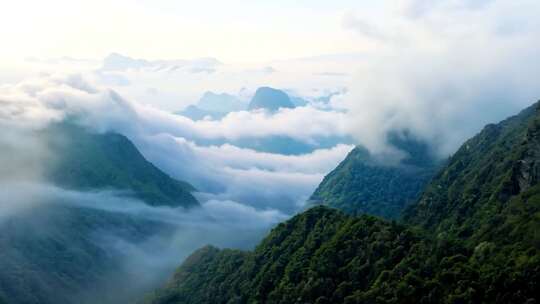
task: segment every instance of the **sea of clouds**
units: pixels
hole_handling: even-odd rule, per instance
[[[144,271],[169,269],[194,249],[204,244],[250,248],[273,226],[299,211],[323,177],[341,161],[354,146],[349,142],[337,143],[334,147],[316,148],[321,138],[354,138],[354,144],[363,145],[373,153],[383,154],[393,149],[386,140],[390,131],[405,132],[430,144],[440,157],[446,157],[455,151],[463,141],[478,132],[485,124],[499,121],[540,99],[540,18],[540,2],[531,0],[508,1],[406,0],[397,6],[385,5],[378,12],[348,12],[343,19],[343,28],[356,34],[358,39],[376,47],[361,53],[331,55],[245,65],[223,63],[211,58],[192,60],[145,60],[114,54],[103,60],[63,58],[51,60],[31,58],[12,71],[4,69],[0,73],[0,188],[0,222],[41,202],[39,198],[73,203],[82,208],[92,208],[162,221],[179,227],[176,233],[145,245],[124,244],[132,259],[125,262],[131,265],[146,265]],[[125,199],[113,192],[80,193],[58,188],[40,177],[40,164],[52,157],[40,139],[32,136],[32,131],[68,118],[96,132],[118,132],[131,139],[146,158],[172,177],[188,181],[197,188],[202,207],[191,211],[151,206]],[[261,111],[239,111],[230,113],[221,120],[194,120],[172,113],[196,102],[207,91],[232,94],[246,104],[259,86],[273,86],[308,101],[308,105],[272,113]],[[233,145],[239,139],[263,139],[274,136],[287,137],[313,146],[312,152],[296,155],[263,152]],[[164,258],[157,262],[153,257],[156,246],[162,249]],[[200,144],[217,140],[223,144]],[[116,238],[115,246],[126,241]]]
[[[311,106],[271,113],[260,111],[251,113],[244,111],[232,113],[219,121],[195,121],[148,104],[126,99],[114,90],[99,83],[85,73],[56,73],[39,75],[16,83],[0,85],[0,126],[3,131],[0,139],[0,225],[15,226],[55,242],[59,239],[58,230],[65,229],[65,217],[98,216],[102,212],[113,218],[129,220],[124,228],[105,226],[87,235],[80,236],[120,263],[120,271],[96,283],[101,292],[92,291],[91,295],[77,293],[75,297],[88,298],[89,303],[96,302],[96,294],[112,296],[98,301],[106,303],[124,302],[164,281],[187,255],[204,245],[250,249],[276,224],[285,220],[301,209],[323,176],[335,167],[354,146],[340,143],[330,148],[315,149],[311,152],[299,155],[274,154],[238,147],[227,143],[219,145],[197,145],[196,139],[221,139],[225,141],[241,138],[263,138],[267,136],[282,135],[310,143],[316,142],[318,137],[343,133],[341,122],[342,112],[317,109]],[[66,119],[87,128],[92,132],[115,132],[123,134],[132,140],[145,157],[172,177],[185,180],[195,185],[201,206],[188,210],[182,208],[152,207],[116,192],[104,191],[79,192],[60,188],[42,177],[43,165],[55,160],[55,156],[47,149],[46,138],[39,137],[35,131]],[[133,239],[121,231],[135,229],[129,225],[133,219],[140,222],[155,222],[158,227],[169,227],[163,232],[149,230],[143,240]],[[28,265],[34,264],[33,260],[25,260],[25,253],[11,247],[7,254]],[[44,220],[42,214],[53,213]],[[63,244],[69,248],[78,244]],[[8,263],[8,273],[14,271]]]

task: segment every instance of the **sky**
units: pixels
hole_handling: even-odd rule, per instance
[[[535,0],[474,0],[316,1],[124,1],[22,1],[8,3],[0,13],[0,32],[3,46],[0,50],[0,120],[35,125],[73,113],[85,113],[87,123],[102,131],[110,130],[128,134],[150,159],[171,175],[203,184],[236,181],[234,194],[243,188],[253,189],[243,183],[257,176],[261,188],[274,189],[267,200],[273,200],[284,180],[296,178],[299,184],[289,199],[296,204],[307,197],[324,175],[342,159],[352,144],[362,145],[374,153],[385,153],[392,150],[387,141],[388,132],[407,132],[430,144],[438,156],[447,157],[486,124],[501,120],[536,101],[540,95],[538,54],[540,50],[540,3]],[[309,102],[306,106],[274,113],[238,111],[216,121],[195,121],[173,114],[197,102],[205,92],[227,93],[247,105],[257,88],[270,85]],[[310,165],[289,168],[291,163],[310,163],[299,159],[271,155],[245,146],[239,146],[237,142],[262,140],[278,136],[286,137],[312,147],[302,158],[314,161],[319,155],[332,155],[314,172],[306,172]],[[336,143],[344,146],[324,147],[321,140],[349,137],[354,141]],[[275,180],[277,187],[268,187],[263,180]],[[174,159],[189,160],[192,168]],[[196,172],[213,172],[211,178]],[[249,155],[249,165],[241,163]]]
[[[215,57],[227,62],[248,62],[313,56],[331,53],[345,53],[362,51],[368,46],[351,38],[353,34],[342,27],[342,19],[345,12],[352,9],[371,7],[368,1],[333,1],[331,5],[321,1],[225,1],[176,1],[166,0],[150,1],[142,0],[130,1],[124,0],[106,1],[102,0],[86,1],[53,0],[48,2],[23,0],[6,3],[0,13],[0,32],[4,46],[0,52],[3,61],[17,59],[26,56],[55,57],[68,56],[79,58],[100,58],[111,52],[118,52],[151,59],[178,58]]]
[[[406,130],[433,144],[440,155],[450,155],[461,142],[479,130],[484,124],[502,119],[535,101],[539,95],[538,77],[540,41],[539,1],[533,0],[468,0],[320,1],[183,1],[161,0],[74,1],[56,0],[46,2],[23,0],[6,3],[0,14],[0,84],[16,85],[30,78],[57,78],[58,74],[72,74],[66,79],[81,79],[105,91],[111,89],[130,102],[169,112],[176,112],[196,103],[206,91],[231,94],[246,104],[258,87],[267,85],[285,90],[289,95],[313,101],[331,97],[324,109],[312,102],[307,109],[300,109],[271,118],[258,114],[234,114],[219,122],[184,122],[182,126],[207,139],[221,136],[231,140],[248,136],[285,135],[299,138],[298,124],[310,120],[309,134],[302,137],[318,136],[313,130],[328,130],[339,136],[349,136],[376,153],[389,149],[384,136],[391,130]],[[241,129],[247,120],[250,124],[249,132]],[[146,65],[141,68],[139,59],[144,59]],[[277,122],[290,123],[273,126]]]
[[[477,34],[481,31],[495,31],[505,34],[528,31],[537,22],[531,22],[538,7],[533,0],[506,1],[502,0],[454,0],[330,1],[249,1],[237,0],[227,1],[117,0],[113,1],[99,0],[54,0],[45,2],[33,0],[4,1],[0,15],[0,31],[3,46],[0,51],[0,63],[6,64],[28,57],[52,58],[66,56],[77,58],[102,58],[113,51],[147,59],[165,59],[214,57],[228,63],[259,62],[333,54],[379,51],[388,48],[388,42],[392,42],[392,47],[409,47],[409,43],[421,44],[424,48],[440,48],[446,38],[467,32]]]

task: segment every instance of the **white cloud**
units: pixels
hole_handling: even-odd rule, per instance
[[[101,130],[108,128],[115,129],[122,125],[126,128],[142,128],[151,133],[169,133],[179,137],[214,139],[219,138],[230,139],[265,137],[275,135],[286,136],[306,142],[313,142],[313,136],[344,136],[349,133],[344,122],[344,112],[320,110],[310,106],[279,110],[276,114],[263,111],[249,112],[245,111],[233,112],[219,121],[193,121],[188,118],[163,111],[154,107],[126,100],[113,91],[93,86],[84,81],[78,74],[65,77],[53,76],[24,81],[16,85],[5,85],[0,88],[2,107],[2,119],[6,120],[11,119],[11,123],[27,124],[61,120],[67,115],[78,115],[82,121]]]
[[[90,84],[79,75],[63,76],[46,76],[14,85],[5,85],[0,92],[0,98],[7,107],[15,106],[20,108],[16,111],[7,111],[3,122],[8,125],[33,124],[40,126],[67,118],[99,131],[115,131],[128,136],[148,159],[173,177],[189,181],[202,191],[207,191],[219,194],[222,199],[236,200],[258,208],[277,208],[287,213],[291,213],[298,209],[309,196],[326,173],[332,170],[353,147],[346,145],[339,145],[330,149],[319,149],[307,154],[290,156],[259,152],[248,149],[242,149],[229,144],[205,147],[195,144],[195,140],[214,139],[220,138],[226,141],[243,138],[263,138],[276,135],[285,136],[316,145],[318,137],[346,136],[347,132],[343,112],[321,110],[311,107],[300,107],[293,109],[284,109],[274,114],[262,111],[254,112],[241,111],[231,113],[220,121],[195,121],[149,106],[126,100],[113,91]],[[38,113],[35,115],[28,115],[24,113]]]
[[[353,147],[348,145],[339,145],[330,149],[320,149],[308,154],[300,155],[281,155],[257,152],[249,149],[243,149],[226,144],[221,146],[202,147],[184,139],[166,134],[160,134],[143,137],[132,137],[145,156],[174,177],[192,182],[199,190],[216,193],[220,199],[235,200],[259,208],[276,208],[287,213],[292,213],[302,206],[320,182],[326,173],[330,172],[345,156]]]
[[[99,275],[93,274],[91,285],[71,286],[66,289],[55,290],[65,296],[77,291],[82,291],[74,297],[83,303],[94,303],[99,298],[101,303],[125,303],[141,297],[143,293],[160,285],[168,278],[181,261],[195,250],[205,245],[251,249],[269,229],[289,217],[276,209],[258,209],[232,201],[214,199],[203,202],[201,208],[188,209],[164,207],[153,207],[139,201],[127,198],[119,192],[85,192],[69,191],[44,183],[14,182],[4,183],[0,182],[0,225],[10,231],[10,239],[2,243],[9,245],[4,256],[6,271],[13,271],[13,262],[25,263],[27,270],[42,274],[44,266],[40,260],[28,259],[28,253],[23,250],[28,247],[10,246],[17,242],[26,241],[30,243],[43,239],[58,242],[68,253],[91,248],[105,254],[109,269],[99,269]],[[63,281],[55,277],[37,277],[46,280],[53,285]],[[56,252],[49,247],[38,254],[48,256]],[[93,258],[92,262],[100,266],[101,260],[90,255],[84,259]],[[41,288],[33,276],[25,279]],[[80,226],[72,224],[78,220],[89,221]],[[96,297],[95,292],[104,293],[104,298]],[[77,230],[65,231],[72,228]]]
[[[56,204],[101,210],[113,213],[121,213],[154,221],[162,222],[179,227],[189,227],[206,226],[213,229],[217,229],[227,227],[237,229],[244,227],[248,229],[266,229],[288,217],[289,216],[275,209],[257,209],[234,201],[211,199],[202,202],[202,208],[197,208],[186,210],[180,207],[174,208],[162,206],[156,207],[148,205],[135,199],[127,198],[122,192],[114,191],[98,191],[82,192],[67,190],[45,183],[23,182],[4,182],[0,191],[3,201],[2,215],[6,215],[6,210],[13,209],[23,209],[29,206],[41,204]],[[242,224],[238,219],[243,219]]]
[[[103,85],[113,88],[129,99],[153,105],[159,108],[171,111],[177,111],[191,104],[195,104],[206,91],[222,92],[237,96],[247,102],[258,87],[269,86],[289,91],[306,98],[313,99],[322,96],[328,91],[337,91],[346,85],[355,66],[349,64],[351,60],[345,56],[335,58],[318,58],[265,62],[253,64],[226,64],[209,66],[203,62],[179,65],[177,69],[165,68],[158,69],[154,68],[134,69],[111,71],[100,70],[96,77]],[[334,73],[342,76],[329,78],[325,73]],[[148,91],[149,87],[156,89],[151,95]],[[193,71],[202,71],[202,73],[193,73]],[[118,83],[118,77],[123,80]],[[203,71],[212,71],[208,73]],[[271,71],[268,66],[272,67]]]
[[[242,149],[232,145],[225,144],[221,146],[201,147],[193,146],[202,160],[207,159],[212,165],[232,167],[242,169],[246,169],[254,167],[268,171],[292,172],[315,173],[322,173],[329,172],[354,146],[341,144],[329,149],[322,149],[316,150],[311,153],[302,155],[285,155],[269,153],[263,153],[248,149]]]
[[[383,41],[388,39],[385,33],[380,30],[379,28],[374,25],[359,18],[351,12],[345,14],[342,22],[344,27],[347,29],[351,29],[364,36],[370,39],[381,40]]]
[[[403,0],[401,3],[401,7],[405,15],[412,18],[418,18],[425,17],[431,13],[438,11],[456,11],[477,10],[484,9],[488,5],[495,1],[493,0]]]
[[[539,88],[537,83],[539,66],[536,56],[539,50],[537,18],[532,17],[539,6],[535,1],[525,0],[519,2],[529,9],[516,10],[515,4],[497,1],[478,6],[462,1],[441,0],[431,5],[417,1],[400,3],[405,7],[421,7],[422,14],[412,19],[405,9],[390,9],[386,3],[371,18],[363,18],[368,12],[352,16],[384,37],[397,37],[401,39],[386,39],[377,52],[307,58],[252,65],[218,65],[214,74],[193,74],[181,69],[131,68],[114,71],[85,72],[84,76],[92,85],[77,76],[64,77],[48,76],[0,88],[0,118],[3,123],[26,125],[62,119],[67,116],[78,116],[81,123],[100,130],[117,130],[132,138],[147,157],[173,176],[184,178],[204,186],[206,191],[230,193],[232,198],[245,197],[247,192],[266,193],[250,187],[257,184],[273,193],[266,200],[282,195],[285,184],[278,182],[278,176],[288,181],[298,180],[298,192],[292,191],[287,200],[296,202],[307,195],[324,173],[328,172],[350,148],[343,146],[295,157],[266,154],[227,145],[203,147],[201,141],[221,140],[225,142],[245,138],[264,138],[272,136],[286,136],[305,143],[316,143],[318,137],[355,135],[357,141],[377,153],[387,149],[386,136],[391,130],[408,130],[414,135],[429,142],[444,156],[454,151],[458,145],[488,122],[494,122],[514,113],[537,99]],[[312,106],[284,109],[275,114],[242,111],[232,113],[219,121],[195,121],[167,113],[161,109],[178,109],[197,100],[204,91],[226,92],[247,99],[255,88],[263,84],[274,86],[313,100],[330,92],[345,92],[330,98],[330,102],[319,108]],[[123,97],[108,89],[109,75],[126,80],[112,85]],[[352,74],[356,74],[354,82],[347,77],[327,77],[322,74],[333,73]],[[276,69],[271,75],[253,71],[268,65]],[[264,179],[276,182],[274,186],[264,185]],[[251,197],[249,201],[265,201],[259,198]]]
[[[381,30],[391,33],[396,31],[392,24],[405,24],[398,31],[404,38],[404,43],[387,45],[370,61],[359,66],[355,84],[338,103],[349,110],[347,120],[358,141],[373,151],[387,151],[386,135],[392,130],[408,130],[418,137],[431,143],[441,155],[445,156],[454,151],[465,140],[480,130],[485,124],[496,122],[535,102],[540,95],[540,85],[534,80],[539,78],[540,64],[536,57],[540,50],[540,22],[530,13],[540,11],[540,4],[536,1],[520,1],[520,7],[510,1],[493,1],[477,7],[468,1],[440,1],[435,2],[414,1],[411,5],[426,6],[421,18],[410,18],[406,15],[394,15],[396,19]],[[500,28],[513,28],[512,24],[519,24],[517,31],[501,34]]]

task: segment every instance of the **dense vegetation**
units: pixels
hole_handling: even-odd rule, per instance
[[[535,296],[538,280],[538,269],[529,264],[522,265],[518,268],[501,268],[490,260],[490,245],[481,244],[476,250],[468,248],[459,240],[437,239],[406,226],[388,222],[369,216],[353,217],[323,206],[313,208],[274,229],[266,239],[252,252],[244,252],[206,247],[193,254],[177,271],[174,277],[166,287],[149,296],[146,303],[159,304],[184,303],[517,303],[524,303]]]
[[[390,222],[367,215],[356,217],[325,207],[315,207],[276,227],[252,253],[206,247],[193,254],[179,269],[167,286],[148,296],[145,302],[155,304],[190,303],[457,303],[537,303],[540,277],[540,184],[538,179],[540,156],[540,103],[497,125],[489,125],[479,134],[465,143],[428,187],[417,203],[407,210],[403,223]]]
[[[377,159],[370,154],[364,147],[356,147],[349,154],[335,169],[326,176],[310,198],[311,204],[320,204],[337,208],[349,214],[367,214],[376,215],[391,219],[397,219],[404,208],[417,200],[424,188],[428,183],[438,167],[438,161],[431,155],[429,147],[425,144],[413,139],[406,135],[391,134],[390,142],[393,146],[406,153],[405,158],[397,164],[388,164],[388,161]]]
[[[469,140],[453,155],[448,164],[434,179],[426,189],[420,201],[406,212],[405,217],[408,222],[418,224],[441,233],[446,233],[462,238],[467,238],[473,241],[496,239],[502,234],[507,235],[517,229],[510,240],[528,240],[540,246],[539,203],[537,196],[540,178],[540,125],[539,102],[518,114],[498,124],[488,125],[476,136]]]
[[[161,205],[191,207],[199,204],[191,193],[194,189],[190,184],[173,179],[145,159],[133,144],[124,136],[114,133],[97,134],[71,124],[64,123],[51,126],[40,135],[47,139],[48,148],[54,157],[48,163],[45,179],[66,188],[78,190],[112,189],[125,191],[151,205]]]

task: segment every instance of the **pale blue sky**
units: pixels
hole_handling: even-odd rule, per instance
[[[210,56],[226,61],[262,61],[336,53],[350,53],[364,50],[366,45],[354,39],[354,34],[342,27],[343,16],[350,11],[368,11],[374,8],[370,1],[306,1],[244,1],[240,0],[222,1],[201,0],[197,1],[103,0],[54,0],[50,1],[30,0],[20,0],[6,5],[0,13],[0,33],[4,41],[0,53],[2,60],[26,56],[47,57],[69,56],[76,57],[100,57],[114,51],[140,57],[157,58],[188,58]]]
[[[502,29],[512,29],[513,34],[528,33],[529,29],[517,24],[515,20],[536,20],[539,8],[538,0],[392,0],[384,1],[320,0],[274,1],[250,0],[208,0],[186,1],[160,0],[17,0],[4,5],[0,11],[0,36],[2,40],[0,51],[0,64],[27,57],[51,58],[65,56],[80,58],[101,58],[114,51],[139,58],[158,59],[213,57],[228,63],[257,62],[331,54],[392,50],[396,51],[409,46],[431,49],[436,49],[474,35],[491,38],[491,34]]]

